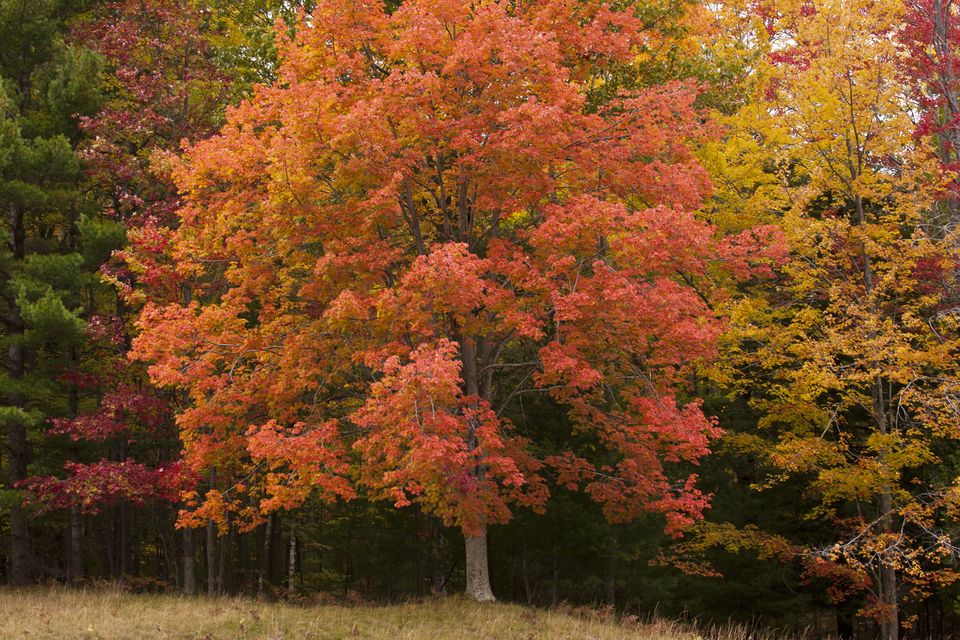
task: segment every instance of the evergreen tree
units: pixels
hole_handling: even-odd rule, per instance
[[[4,402],[0,409],[8,451],[3,499],[9,509],[9,549],[6,560],[8,581],[14,584],[26,583],[38,574],[27,519],[15,486],[26,478],[32,458],[31,444],[49,417],[67,412],[68,396],[58,375],[66,368],[72,352],[83,339],[84,325],[80,312],[82,294],[88,279],[78,247],[78,223],[91,206],[83,191],[83,176],[73,145],[78,136],[77,115],[94,110],[98,100],[96,84],[99,62],[95,55],[66,45],[62,36],[69,16],[82,8],[82,3],[56,0],[1,0],[0,5],[0,108],[0,208],[3,212],[3,242],[0,246],[0,343],[2,347],[0,386]]]

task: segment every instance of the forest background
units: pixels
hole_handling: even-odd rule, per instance
[[[0,567],[7,583],[120,581],[134,589],[362,602],[459,592],[538,605],[605,604],[624,612],[741,621],[855,637],[942,637],[960,624],[958,576],[958,222],[957,8],[948,0],[766,0],[751,2],[549,0],[542,2],[282,2],[262,0],[0,0],[0,202],[3,212],[0,300],[4,561]]]

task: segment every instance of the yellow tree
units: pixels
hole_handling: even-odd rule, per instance
[[[900,603],[907,590],[953,578],[942,565],[956,551],[940,524],[952,507],[949,481],[934,481],[930,469],[938,464],[938,446],[960,438],[960,422],[955,406],[958,343],[956,314],[949,308],[946,274],[956,265],[955,251],[924,233],[924,214],[940,185],[930,151],[915,141],[909,103],[899,79],[900,52],[895,37],[905,9],[899,0],[781,0],[752,6],[750,17],[757,28],[747,40],[764,54],[752,77],[753,99],[729,120],[728,136],[703,152],[718,187],[714,214],[722,226],[738,226],[779,218],[792,251],[776,285],[736,302],[734,327],[728,336],[729,369],[724,379],[762,415],[757,434],[741,434],[736,441],[764,453],[771,464],[771,482],[790,476],[803,478],[819,506],[807,516],[835,523],[836,538],[801,552],[810,570],[860,577],[869,590],[867,613],[879,621],[883,640],[896,639],[903,620]]]

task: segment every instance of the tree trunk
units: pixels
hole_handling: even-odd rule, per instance
[[[895,569],[890,566],[884,566],[881,570],[881,595],[883,604],[890,609],[892,613],[881,621],[880,628],[880,640],[898,640],[899,636],[899,613],[897,593],[897,578]]]
[[[430,546],[429,550],[430,560],[430,567],[432,591],[434,595],[444,595],[446,592],[446,582],[444,568],[444,534],[442,522],[434,516],[427,515],[427,521],[430,533]]]
[[[291,524],[290,532],[288,561],[287,586],[288,594],[293,594],[295,587],[295,580],[297,561],[296,563],[297,543],[296,532]]]
[[[323,590],[324,581],[323,580],[324,558],[324,546],[322,543],[324,539],[324,511],[322,502],[319,507],[318,521],[319,537],[320,544],[315,545],[317,552],[317,592]]]
[[[886,558],[881,558],[882,565],[879,571],[879,589],[881,603],[889,613],[880,621],[880,640],[898,640],[899,632],[898,582],[896,570],[891,561]],[[883,533],[887,534],[892,533],[893,528],[892,515],[892,498],[889,490],[885,490],[879,497],[879,506],[882,516],[881,520]]]
[[[102,553],[100,554],[101,566],[100,576],[104,577],[108,576],[116,578],[115,548],[116,536],[115,509],[111,507],[109,511],[110,516],[108,520],[104,520],[102,528]]]
[[[14,586],[29,584],[33,576],[30,548],[30,537],[26,514],[21,504],[17,501],[10,507],[10,562],[9,583]],[[11,482],[15,482],[26,477],[26,464],[21,462],[26,457],[11,452],[11,469],[10,476]],[[10,428],[8,435],[11,445],[11,449],[19,448],[25,449],[25,430],[22,426]],[[15,437],[20,435],[17,431],[24,433],[22,438]]]
[[[196,595],[195,547],[194,540],[194,530],[186,527],[183,531],[183,547],[182,551],[183,565],[183,590],[186,595]]]
[[[216,581],[216,556],[215,552],[216,540],[216,535],[214,522],[208,518],[206,526],[206,549],[205,547],[206,556],[207,592],[208,596],[213,596],[217,594]],[[209,471],[209,485],[210,489],[214,489],[216,478],[216,474],[214,468]]]
[[[228,513],[228,531],[225,537],[221,541],[220,545],[219,570],[217,581],[217,589],[219,594],[226,594],[230,592],[230,585],[232,558],[232,546],[234,535],[234,528],[230,522]]]
[[[616,608],[616,559],[612,551],[607,559],[607,569],[604,581],[606,604]]]
[[[274,516],[270,515],[267,519],[264,533],[263,554],[258,578],[257,591],[258,596],[264,594],[266,587],[269,583],[269,577],[271,566],[271,541]]]
[[[253,586],[249,581],[250,574],[246,547],[247,535],[238,531],[234,530],[235,550],[236,561],[232,561],[230,584],[231,593],[249,593],[249,588]]]
[[[81,514],[78,506],[72,505],[69,511],[69,527],[70,531],[69,544],[69,579],[74,582],[82,580],[84,572],[83,562],[82,529]]]
[[[477,602],[491,602],[495,601],[490,584],[487,536],[487,529],[484,523],[476,534],[465,534],[466,562],[466,595]],[[484,386],[482,390],[477,359],[477,349],[475,341],[471,337],[460,336],[459,339],[462,365],[463,391],[468,396],[480,396],[489,402],[490,390]],[[471,418],[467,440],[467,444],[472,453],[478,446],[476,432],[477,426],[475,418]],[[483,477],[485,469],[483,464],[479,464],[469,470],[474,477]],[[487,351],[483,347],[480,352]]]
[[[487,531],[485,526],[480,531],[473,534],[465,534],[466,566],[466,595],[477,602],[494,602],[495,598],[490,585],[488,555]]]
[[[899,617],[896,570],[885,554],[880,557],[881,565],[878,572],[880,601],[886,610],[884,618],[880,623],[881,631],[880,636],[881,640],[898,640],[899,632]],[[891,432],[892,425],[888,411],[888,399],[884,391],[885,380],[878,374],[871,386],[872,402],[872,417],[876,423],[878,432],[885,436]],[[894,531],[892,495],[892,487],[884,486],[877,497],[877,501],[882,533],[890,534]],[[870,296],[874,290],[874,279],[871,256],[864,245],[862,252],[864,267],[863,278],[865,292]],[[863,199],[859,195],[854,198],[859,225],[864,227],[866,220]],[[883,469],[888,469],[887,450],[879,451],[878,460]],[[870,338],[875,337],[875,331],[870,331]]]
[[[557,606],[560,600],[559,593],[560,569],[558,548],[554,545],[552,552],[552,569],[551,592],[551,606]]]
[[[206,564],[207,586],[207,595],[212,596],[216,595],[216,560],[215,550],[216,538],[213,520],[208,520],[206,527],[206,542],[205,546]]]
[[[522,579],[526,604],[531,606],[533,603],[533,593],[528,564],[528,552],[525,537],[521,541],[522,565]]]

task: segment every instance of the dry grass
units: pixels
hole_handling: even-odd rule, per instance
[[[101,639],[106,640],[146,639],[193,640],[351,640],[355,638],[374,640],[508,640],[693,640],[700,637],[679,625],[665,622],[645,623],[609,620],[607,616],[585,610],[545,611],[504,604],[478,605],[457,597],[415,604],[384,606],[306,606],[266,602],[241,598],[189,598],[167,595],[135,595],[116,590],[37,589],[0,591],[0,639]],[[710,636],[733,640],[750,635],[728,632]]]

